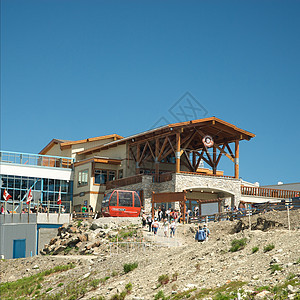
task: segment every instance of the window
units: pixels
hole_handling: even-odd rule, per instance
[[[82,170],[84,171],[79,171],[78,174],[78,186],[83,186],[88,184],[88,170]]]
[[[122,179],[123,177],[123,169],[122,169],[118,171],[118,179]]]
[[[106,184],[107,181],[110,181],[115,180],[116,175],[116,171],[110,170],[100,170],[96,169],[94,174],[95,178],[94,184]]]
[[[110,201],[110,206],[117,206],[117,192],[115,191],[112,195]]]
[[[134,193],[134,206],[137,207],[141,207],[141,205],[139,197],[137,193]]]
[[[111,195],[111,193],[109,193],[105,195],[103,200],[102,201],[102,207],[108,207],[109,205],[109,199]]]
[[[119,206],[121,206],[132,207],[133,205],[132,196],[132,192],[119,192]]]

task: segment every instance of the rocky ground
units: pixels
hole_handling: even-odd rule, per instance
[[[0,281],[15,283],[17,279],[35,275],[55,267],[69,264],[70,268],[44,277],[39,286],[27,291],[26,298],[50,299],[198,299],[300,299],[300,211],[291,211],[291,232],[288,229],[286,212],[272,212],[262,215],[251,216],[251,232],[249,228],[249,218],[239,221],[225,221],[209,224],[211,235],[207,243],[194,242],[195,225],[178,225],[175,239],[164,238],[160,228],[159,236],[155,237],[140,225],[132,224],[127,220],[122,223],[115,221],[74,222],[63,226],[43,250],[41,255],[32,258],[0,261]],[[235,252],[231,252],[232,240],[245,240],[245,246]],[[1,299],[15,299],[19,296],[12,297],[1,285]],[[137,263],[137,267],[126,273],[123,265]],[[137,249],[136,242],[145,242],[145,246]],[[125,242],[135,241],[135,250],[131,244],[121,244]],[[111,247],[110,242],[114,243]]]

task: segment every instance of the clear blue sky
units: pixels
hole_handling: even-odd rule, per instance
[[[111,1],[73,0],[1,0],[1,150],[37,153],[53,138],[74,140],[114,133],[126,136],[149,129],[162,117],[172,122],[176,122],[168,110],[185,92],[190,92],[207,111],[207,116],[215,116],[256,134],[254,140],[242,142],[240,148],[240,174],[243,179],[264,184],[300,182],[299,136],[300,76],[300,1]],[[223,168],[233,170],[233,166],[227,158],[223,158]]]

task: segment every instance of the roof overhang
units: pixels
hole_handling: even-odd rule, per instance
[[[197,128],[203,132],[207,135],[211,135],[216,143],[222,143],[226,142],[229,143],[233,142],[237,140],[249,140],[255,136],[255,134],[239,128],[232,124],[222,120],[215,117],[211,117],[202,119],[170,124],[154,129],[137,134],[115,141],[99,146],[95,147],[82,151],[78,152],[78,154],[88,154],[102,150],[108,149],[119,145],[128,142],[136,144],[139,143],[166,135],[170,134],[172,131],[184,133]]]

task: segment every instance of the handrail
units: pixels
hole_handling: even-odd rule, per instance
[[[279,189],[275,189],[260,187],[255,187],[241,186],[241,195],[257,196],[275,198],[282,198],[287,199],[297,197],[299,197],[300,193],[300,191],[283,190]]]
[[[202,176],[217,177],[223,178],[238,179],[233,176],[220,175],[214,174],[204,174],[196,172],[191,172],[183,171],[178,172],[181,174],[185,174],[196,175]]]
[[[67,168],[71,169],[74,162],[74,158],[68,157],[54,156],[48,155],[32,154],[19,152],[5,151],[0,151],[0,162],[2,163],[9,164],[24,165],[28,165],[42,167],[63,168]]]

